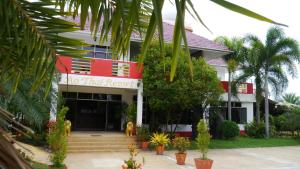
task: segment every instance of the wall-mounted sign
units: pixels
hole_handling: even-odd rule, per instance
[[[72,85],[83,86],[102,87],[116,88],[131,89],[138,89],[138,80],[136,79],[119,78],[107,77],[93,76],[83,75],[69,74],[67,77],[67,74],[61,74],[61,79],[59,83],[59,84],[64,85]]]

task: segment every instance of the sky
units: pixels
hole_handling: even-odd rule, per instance
[[[199,22],[194,20],[189,14],[185,17],[186,25],[192,27],[194,33],[212,40],[219,36],[238,37],[242,37],[250,33],[257,36],[264,41],[267,30],[273,25],[268,23],[256,20],[228,10],[208,0],[194,0],[193,2],[196,10],[204,22],[212,32],[207,31]],[[300,12],[299,8],[300,4],[299,0],[227,0],[258,13],[275,21],[281,23],[288,25],[288,27],[283,27],[286,36],[293,38],[300,42]],[[289,76],[289,85],[286,91],[295,93],[300,96],[300,75],[300,66],[298,63],[297,67],[299,76],[293,79]],[[175,19],[176,13],[175,7],[167,0],[163,8],[163,14],[164,20],[168,20],[171,21]]]

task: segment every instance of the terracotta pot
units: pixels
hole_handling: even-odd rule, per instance
[[[186,153],[175,153],[176,158],[178,166],[179,165],[185,165]]]
[[[156,147],[156,154],[159,155],[163,155],[165,149],[164,145],[159,145],[157,146]]]
[[[126,164],[125,166],[123,163],[122,168],[123,169],[127,169],[128,168]]]
[[[196,169],[211,169],[212,168],[213,160],[203,160],[199,158],[195,158],[197,159],[194,159],[196,167]]]
[[[147,150],[149,145],[149,142],[147,141],[142,141],[141,144],[141,149],[143,150]]]
[[[62,167],[54,167],[53,165],[49,165],[49,169],[67,169],[67,166],[65,165]]]

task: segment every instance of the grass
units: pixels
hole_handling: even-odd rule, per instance
[[[34,169],[49,169],[48,165],[46,164],[41,163],[39,162],[33,161],[31,164],[33,168]]]
[[[295,146],[300,145],[300,139],[286,138],[274,138],[266,139],[262,138],[260,139],[245,137],[240,137],[234,140],[216,140],[218,139],[211,140],[211,142],[209,148],[212,149],[223,149],[242,148],[247,148],[266,147],[271,147],[290,146]],[[195,142],[193,141],[191,145],[190,149],[197,149],[197,146]]]

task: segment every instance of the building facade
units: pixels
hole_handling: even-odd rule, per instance
[[[120,56],[118,60],[112,59],[112,55],[109,41],[100,46],[98,41],[94,41],[91,37],[88,26],[85,30],[65,34],[66,37],[78,38],[83,40],[91,46],[83,48],[91,51],[85,57],[90,59],[83,59],[73,58],[66,56],[59,56],[56,66],[61,75],[58,85],[58,90],[62,92],[65,99],[65,103],[70,109],[66,117],[72,122],[72,130],[89,130],[112,131],[122,131],[125,120],[121,113],[123,104],[136,104],[137,110],[136,125],[139,126],[146,123],[147,119],[143,106],[144,105],[143,92],[142,69],[135,60],[140,51],[141,40],[133,33],[127,55]],[[222,96],[224,103],[224,115],[226,118],[226,107],[228,83],[226,82],[227,68],[225,63],[222,59],[222,56],[230,52],[227,48],[221,45],[195,34],[190,29],[186,31],[191,57],[204,57],[208,64],[213,65],[216,69],[218,76],[221,81],[225,92]],[[253,121],[253,104],[255,100],[252,83],[245,83],[239,86],[239,93],[237,98],[233,98],[233,119],[240,124],[240,129],[243,130],[243,124]],[[174,26],[164,22],[164,38],[167,43],[171,42]],[[179,124],[177,131],[186,135],[191,132],[191,124]]]

